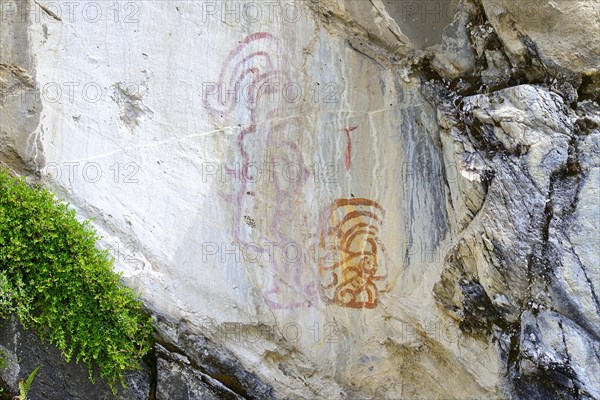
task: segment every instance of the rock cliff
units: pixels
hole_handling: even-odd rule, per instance
[[[70,203],[82,219],[92,218],[126,283],[138,291],[156,322],[156,347],[115,398],[138,399],[540,399],[545,398],[600,399],[600,41],[600,4],[593,0],[542,0],[534,3],[503,0],[393,1],[384,0],[226,1],[127,1],[121,2],[0,0],[0,162],[31,181],[39,181]],[[6,321],[0,332],[0,346],[11,355],[11,367],[0,373],[5,387],[14,391],[21,372],[43,363],[31,399],[114,398],[106,386],[87,383],[83,366],[66,365],[55,352],[13,321]]]

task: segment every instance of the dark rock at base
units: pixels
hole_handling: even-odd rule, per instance
[[[127,373],[126,380],[128,388],[118,388],[116,396],[111,393],[111,389],[95,375],[96,385],[90,381],[87,367],[84,363],[66,362],[58,348],[42,341],[33,329],[24,329],[19,322],[13,318],[0,323],[0,348],[8,357],[8,367],[0,371],[0,375],[6,390],[14,394],[18,394],[18,380],[26,378],[36,366],[42,365],[33,382],[28,398],[30,400],[106,400],[110,399],[147,400],[149,396],[151,375],[148,368]]]

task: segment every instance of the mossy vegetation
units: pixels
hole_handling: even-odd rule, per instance
[[[23,325],[35,328],[39,335],[61,349],[66,359],[86,362],[92,381],[94,368],[98,369],[100,375],[114,390],[117,382],[123,383],[124,370],[139,368],[140,358],[151,348],[152,319],[142,311],[141,303],[133,291],[121,284],[119,275],[113,271],[113,261],[106,250],[96,248],[98,236],[87,221],[82,223],[76,219],[75,212],[65,204],[57,201],[51,193],[41,188],[31,188],[21,179],[14,177],[0,167],[0,318],[6,318],[10,314],[16,315]]]

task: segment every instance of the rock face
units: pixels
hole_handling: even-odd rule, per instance
[[[483,6],[491,24],[500,37],[507,55],[513,65],[525,62],[533,56],[538,58],[539,64],[550,76],[576,79],[582,76],[593,77],[597,82],[600,65],[600,42],[586,39],[595,36],[600,28],[600,10],[596,1],[580,1],[576,2],[565,0],[542,1],[538,3],[518,3],[508,0],[482,0]]]
[[[463,331],[484,336],[492,335],[508,345],[506,362],[520,397],[533,397],[560,392],[562,397],[589,395],[596,399],[600,394],[596,376],[599,371],[598,346],[598,281],[596,261],[586,255],[599,244],[597,227],[591,228],[598,215],[596,166],[584,162],[590,155],[579,152],[580,144],[589,140],[598,133],[582,132],[577,126],[578,117],[574,111],[566,107],[561,97],[539,87],[524,85],[498,91],[488,95],[466,97],[457,111],[459,116],[446,132],[454,140],[470,143],[468,148],[481,150],[484,160],[469,178],[485,185],[486,196],[467,225],[456,238],[456,246],[448,253],[441,281],[433,287],[438,300],[459,323]],[[573,244],[573,224],[586,241],[583,259],[578,255]],[[469,202],[469,192],[451,184],[450,189],[461,204]],[[471,153],[466,151],[457,157],[468,170]],[[580,196],[584,187],[593,192]],[[589,200],[595,204],[591,209],[586,204]],[[487,176],[487,183],[480,179],[481,175]]]
[[[40,122],[40,117],[43,106],[35,78],[35,63],[31,53],[28,28],[30,23],[25,14],[17,18],[8,14],[12,9],[17,10],[18,1],[4,1],[0,3],[2,7],[2,32],[0,36],[0,103],[2,107],[0,134],[1,143],[0,154],[2,162],[10,164],[12,168],[21,173],[34,173],[42,168],[44,164],[39,132],[35,132]]]
[[[23,328],[18,322],[12,320],[3,322],[0,332],[0,340],[3,345],[0,349],[8,360],[8,367],[2,370],[1,377],[3,381],[3,387],[13,393],[18,393],[18,380],[26,378],[33,369],[40,365],[40,370],[36,376],[28,398],[32,400],[59,399],[110,399],[115,398],[110,389],[105,383],[101,382],[94,384],[88,379],[88,369],[84,364],[65,363],[60,350],[50,345],[42,343],[35,332]],[[129,373],[127,379],[128,389],[120,388],[116,397],[136,400],[148,399],[150,391],[150,368],[144,364],[144,369]],[[99,379],[96,373],[95,379]]]
[[[3,28],[0,34],[1,163],[46,185],[74,207],[82,218],[93,218],[126,284],[138,290],[157,324],[155,349],[118,398],[181,399],[225,399],[600,398],[600,255],[600,143],[600,94],[598,41],[600,5],[593,1],[543,1],[530,13],[523,13],[521,2],[474,0],[423,3],[378,1],[168,2],[84,3],[0,0]],[[106,387],[88,384],[82,367],[60,364],[59,355],[40,349],[34,335],[7,324],[0,342],[18,363],[1,374],[5,385],[14,392],[18,378],[39,362],[45,363],[39,380],[49,384],[39,398],[112,398]]]

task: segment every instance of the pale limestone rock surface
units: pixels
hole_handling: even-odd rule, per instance
[[[573,26],[583,11],[596,9],[592,2],[549,1],[537,11],[559,29],[548,33],[542,24],[526,24],[511,3],[466,0],[416,8],[387,1],[170,2],[84,3],[72,10],[63,2],[0,0],[8,29],[1,32],[2,136],[0,161],[42,183],[74,206],[81,218],[92,218],[126,283],[138,291],[157,323],[157,345],[149,365],[148,397],[163,398],[353,399],[474,398],[597,398],[599,303],[598,217],[600,112],[596,95],[597,43],[589,41],[599,25]],[[569,58],[570,48],[583,49],[579,57]]]
[[[483,5],[491,23],[498,33],[510,57],[514,64],[526,62],[533,52],[547,68],[555,70],[562,75],[582,74],[598,76],[600,64],[600,42],[595,39],[600,29],[600,4],[593,0],[574,1],[570,0],[550,0],[517,2],[509,0],[482,0]]]

